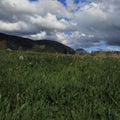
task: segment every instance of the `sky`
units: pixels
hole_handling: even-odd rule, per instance
[[[57,41],[69,46],[73,48],[73,49],[84,48],[84,49],[89,51],[98,50],[119,50],[120,52],[120,0],[0,0],[0,32],[30,38],[34,40],[48,39]]]

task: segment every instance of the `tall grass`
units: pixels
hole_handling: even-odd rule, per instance
[[[28,52],[12,52],[0,51],[0,120],[120,120],[120,62],[120,58],[112,58],[92,57],[88,56],[84,57],[71,55],[44,54]]]

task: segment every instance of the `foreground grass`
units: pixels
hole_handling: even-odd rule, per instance
[[[42,54],[36,53],[14,52],[10,52],[0,51],[0,120],[120,120],[120,63],[120,59],[118,58],[87,57],[64,55]]]

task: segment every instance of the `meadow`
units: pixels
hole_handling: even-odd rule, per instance
[[[120,120],[120,58],[108,57],[99,57],[87,55],[88,56],[70,55],[57,54],[37,53],[32,52],[12,51],[0,51],[0,120]]]

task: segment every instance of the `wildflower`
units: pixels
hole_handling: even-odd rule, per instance
[[[23,56],[19,56],[19,60],[24,60],[24,57]]]

